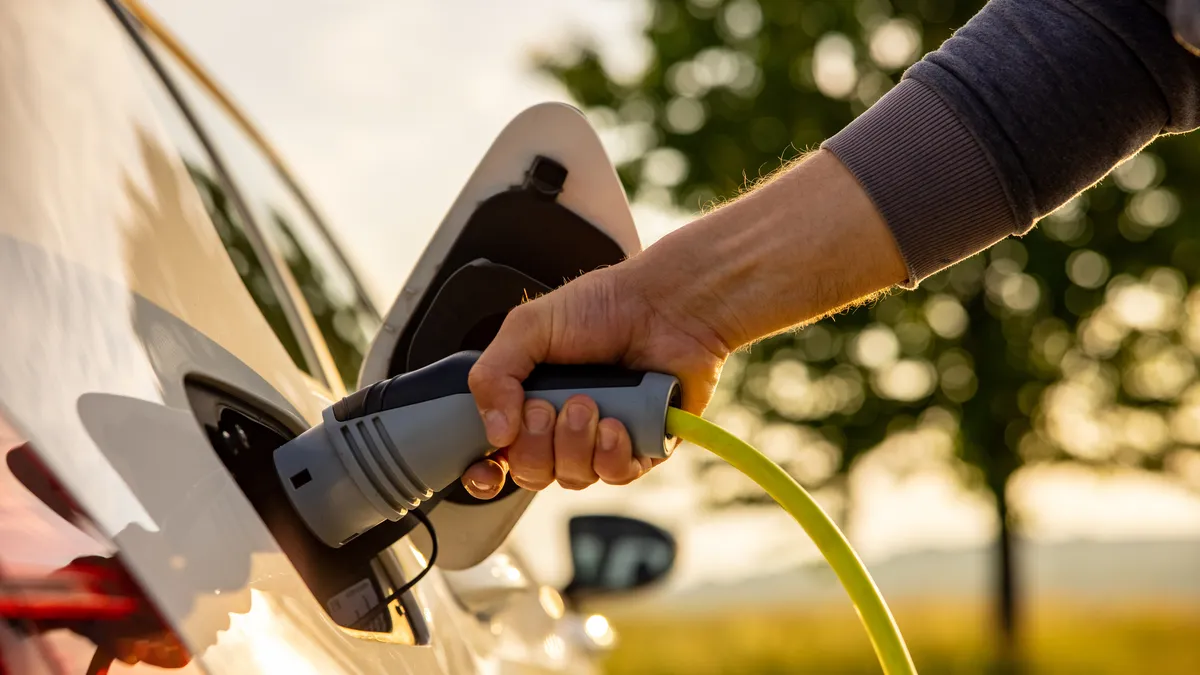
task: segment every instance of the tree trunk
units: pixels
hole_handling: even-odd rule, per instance
[[[1000,673],[1018,673],[1019,649],[1018,623],[1020,603],[1017,586],[1016,536],[1012,529],[1007,497],[1007,481],[1003,481],[996,493],[997,514],[999,519],[999,532],[994,583],[995,620],[998,631],[997,658]]]

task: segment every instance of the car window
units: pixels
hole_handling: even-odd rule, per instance
[[[273,279],[254,245],[247,228],[245,218],[194,130],[150,65],[143,61],[141,71],[148,95],[158,111],[163,126],[187,168],[213,224],[234,266],[258,308],[294,363],[310,375],[319,377],[315,359],[308,357],[282,299],[285,295],[278,281]]]
[[[347,388],[353,389],[367,348],[380,324],[376,310],[360,295],[353,272],[345,266],[306,204],[272,162],[264,149],[242,129],[205,87],[166,49],[151,40],[159,56],[215,146],[260,230],[271,242],[287,265],[309,309]]]

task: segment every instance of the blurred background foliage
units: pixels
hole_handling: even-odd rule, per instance
[[[965,483],[994,495],[998,522],[992,614],[1001,661],[1013,658],[1021,596],[1014,555],[1019,525],[1006,496],[1011,477],[1025,465],[1060,462],[1165,472],[1200,490],[1200,386],[1195,379],[1200,348],[1200,181],[1200,138],[1186,136],[1161,139],[1120,166],[1108,178],[1049,215],[1028,236],[1010,239],[925,281],[916,292],[896,292],[870,305],[765,341],[731,362],[722,381],[733,397],[712,411],[717,420],[764,448],[802,483],[840,505],[842,523],[854,502],[846,476],[865,454],[886,447],[898,473],[931,461],[951,464]],[[582,42],[568,55],[540,61],[540,68],[563,84],[599,127],[637,149],[620,159],[619,173],[634,200],[696,212],[719,205],[838,131],[893,87],[906,67],[945,40],[983,5],[977,0],[649,0],[654,10],[644,33],[651,55],[647,68],[635,77],[609,73],[596,46]],[[726,467],[713,463],[702,468],[720,505],[765,500],[752,486],[729,490],[730,480],[714,480]]]

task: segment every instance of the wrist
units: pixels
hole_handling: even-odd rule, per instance
[[[668,235],[631,260],[633,282],[656,308],[708,331],[728,352],[777,332],[812,320],[872,293],[904,281],[907,269],[892,237],[877,210],[849,171],[830,152],[821,150],[745,196]]]
[[[658,325],[687,335],[711,354],[722,360],[744,343],[735,327],[736,321],[726,309],[722,298],[713,293],[713,275],[703,272],[704,268],[720,264],[715,259],[704,260],[704,255],[694,243],[694,223],[669,234],[620,266],[612,268],[614,288],[621,299],[630,299],[637,308],[635,321],[643,330],[654,331]]]

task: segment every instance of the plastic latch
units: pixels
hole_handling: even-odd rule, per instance
[[[550,200],[554,200],[563,190],[568,171],[563,165],[552,159],[539,155],[533,161],[526,174],[522,189],[536,192]]]

